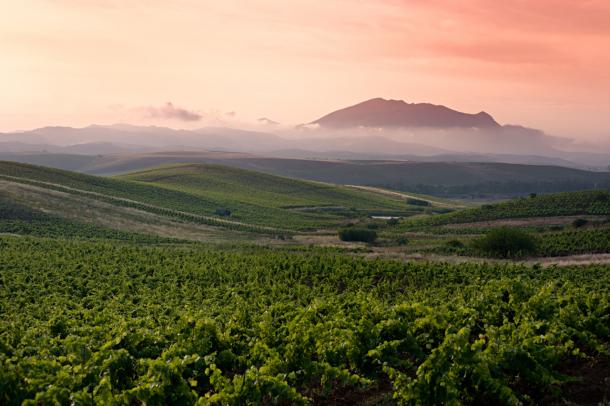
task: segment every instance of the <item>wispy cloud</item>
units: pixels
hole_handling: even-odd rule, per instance
[[[194,111],[179,107],[175,106],[172,102],[168,102],[160,107],[148,107],[144,109],[149,118],[177,120],[188,122],[200,121],[203,117],[202,115]]]

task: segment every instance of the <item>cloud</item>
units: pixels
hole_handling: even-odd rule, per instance
[[[145,109],[146,113],[150,118],[163,119],[167,119],[183,121],[187,122],[200,121],[203,117],[202,115],[196,112],[179,107],[175,106],[171,102],[167,102],[166,104],[160,107],[149,107]]]

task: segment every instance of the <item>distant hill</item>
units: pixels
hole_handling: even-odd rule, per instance
[[[294,158],[337,159],[379,159],[444,161],[454,156],[457,161],[473,161],[561,165],[589,169],[607,168],[610,164],[610,155],[602,145],[591,152],[576,152],[571,140],[550,136],[541,131],[516,125],[499,126],[487,113],[471,115],[428,104],[407,104],[401,101],[374,100],[405,107],[415,112],[411,116],[399,114],[393,118],[385,115],[357,116],[379,127],[361,127],[368,123],[356,123],[358,127],[306,126],[288,130],[280,126],[263,125],[259,128],[267,131],[257,131],[220,127],[209,127],[191,130],[122,124],[108,125],[92,125],[82,128],[60,127],[45,127],[27,131],[0,134],[0,154],[68,154],[99,155],[197,150],[237,152]],[[431,116],[417,111],[420,107],[424,111],[437,111],[434,127],[427,127],[424,121],[416,121]],[[405,116],[419,127],[396,127]],[[386,124],[376,120],[387,120]]]
[[[422,225],[439,225],[489,221],[504,219],[516,219],[538,217],[551,218],[561,216],[605,216],[610,215],[610,190],[588,190],[584,191],[559,193],[515,199],[495,204],[440,215],[423,219],[418,219],[408,223],[415,226]]]
[[[384,215],[406,216],[422,212],[422,208],[408,204],[405,199],[347,187],[288,178],[225,166],[197,164],[176,165],[130,173],[117,178],[101,177],[37,166],[0,161],[0,183],[4,189],[15,191],[21,202],[31,202],[32,207],[41,207],[59,217],[83,217],[82,212],[89,213],[83,218],[110,222],[101,225],[106,227],[129,222],[135,213],[125,213],[125,209],[136,209],[142,216],[147,215],[146,222],[160,225],[162,221],[186,223],[241,232],[250,232],[268,234],[286,233],[337,226],[359,216]],[[157,231],[163,227],[152,227]],[[136,227],[142,226],[138,221]]]
[[[500,126],[488,113],[482,112],[475,114],[469,114],[460,112],[441,105],[437,105],[426,103],[407,103],[401,100],[388,100],[380,98],[375,98],[346,108],[335,111],[309,124],[317,124],[323,127],[332,128],[377,127],[385,128],[400,127],[456,128],[499,128]]]
[[[329,160],[272,158],[240,153],[194,151],[188,152],[169,152],[128,154],[88,157],[82,155],[52,154],[0,154],[0,159],[6,159],[44,165],[98,175],[120,174],[168,164],[189,163],[219,164],[236,168],[249,169],[264,173],[339,184],[376,186],[411,192],[447,197],[482,198],[499,198],[526,195],[530,193],[547,193],[591,189],[610,188],[610,172],[595,172],[550,165],[534,165],[476,162],[425,162],[386,160]]]

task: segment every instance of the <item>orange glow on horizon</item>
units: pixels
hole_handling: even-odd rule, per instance
[[[585,139],[610,139],[610,2],[601,0],[508,0],[504,2],[439,0],[387,0],[372,2],[352,0],[317,1],[299,0],[218,1],[178,0],[23,0],[4,3],[0,23],[0,131],[30,128],[47,125],[82,125],[123,121],[191,128],[220,120],[251,122],[262,116],[290,125],[311,121],[335,109],[377,96],[414,102],[432,102],[468,112],[489,111],[500,123],[516,123],[542,129],[548,133]],[[150,114],[167,110],[167,101],[183,113]]]

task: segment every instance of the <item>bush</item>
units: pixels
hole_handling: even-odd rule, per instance
[[[221,216],[229,216],[231,215],[231,211],[229,209],[223,208],[218,208],[215,210],[215,214]]]
[[[390,226],[394,226],[399,224],[400,223],[400,219],[396,217],[394,217],[387,220],[387,225]]]
[[[521,256],[535,252],[536,248],[536,242],[535,238],[523,230],[507,227],[501,227],[490,230],[485,236],[478,239],[473,242],[473,247],[477,250],[486,255],[505,258]]]
[[[357,228],[351,227],[339,231],[339,238],[343,241],[354,241],[370,243],[374,242],[377,238],[377,233],[373,230],[361,228]]]
[[[575,219],[572,223],[573,227],[575,228],[579,228],[585,226],[587,223],[588,225],[588,220],[580,218],[579,219]]]
[[[396,239],[396,243],[399,245],[403,246],[408,244],[409,242],[408,238],[404,236],[400,236]]]
[[[424,200],[412,198],[409,198],[405,201],[410,205],[420,206],[424,206],[426,207],[431,205],[430,202]]]
[[[450,248],[463,248],[465,247],[464,243],[459,240],[454,239],[446,242],[445,245]]]

